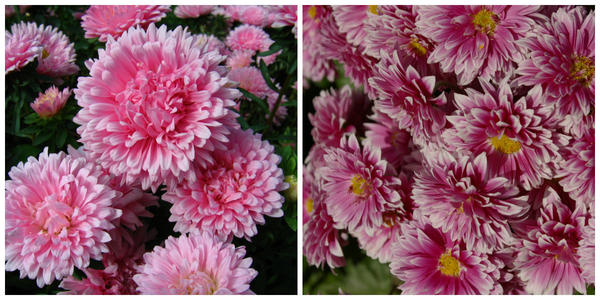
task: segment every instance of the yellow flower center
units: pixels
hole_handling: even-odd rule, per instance
[[[306,200],[306,211],[311,215],[314,210],[313,204],[314,206],[313,199],[310,197],[309,196]]]
[[[373,14],[378,15],[379,15],[379,14],[377,10],[377,5],[369,5],[368,7],[368,11]]]
[[[472,22],[475,28],[481,32],[490,35],[494,33],[497,24],[496,23],[497,16],[491,11],[485,8],[483,8],[473,16]]]
[[[46,50],[46,49],[43,49],[42,52],[42,59],[48,58],[47,57],[51,54],[47,51]]]
[[[503,134],[500,138],[496,137],[494,137],[490,138],[491,143],[494,148],[499,151],[506,154],[511,154],[517,152],[521,149],[521,144],[517,141],[510,138]]]
[[[310,6],[309,10],[308,8],[308,13],[311,18],[315,19],[316,17],[317,9],[316,11],[316,6]]]
[[[363,177],[357,174],[358,175],[354,175],[351,179],[351,185],[352,183],[351,189],[354,194],[363,197],[369,188],[369,185]]]
[[[577,56],[574,60],[573,64],[571,67],[570,74],[573,79],[579,81],[582,85],[586,86],[586,87],[590,85],[593,79],[595,74],[595,70],[594,61],[590,58],[583,56]]]
[[[419,43],[418,39],[414,38],[410,40],[409,46],[416,55],[421,56],[425,56],[427,53],[427,49],[420,43]]]
[[[442,254],[439,260],[439,264],[438,268],[442,274],[449,276],[458,277],[460,273],[460,265],[458,260],[454,257],[452,255],[449,249],[447,253]]]

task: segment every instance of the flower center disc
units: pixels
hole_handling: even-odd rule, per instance
[[[311,215],[314,210],[314,206],[313,199],[310,197],[308,197],[306,201],[306,211]]]
[[[449,276],[458,277],[460,273],[460,266],[459,261],[450,254],[450,250],[449,249],[446,253],[442,254],[439,260],[439,270],[440,270],[442,274]]]
[[[419,43],[418,39],[414,38],[410,40],[409,47],[417,56],[425,56],[427,53],[427,49],[420,43]]]
[[[587,57],[583,56],[579,56],[575,58],[575,59],[571,67],[570,74],[573,79],[578,81],[585,86],[589,86],[594,77],[595,73],[595,68],[593,60]]]
[[[373,14],[378,15],[379,15],[379,14],[377,10],[377,5],[369,5],[368,7],[368,11]]]
[[[354,175],[351,180],[352,185],[351,188],[352,192],[356,195],[361,196],[361,197],[365,195],[366,191],[369,187],[369,185],[364,178],[360,175]]]
[[[500,138],[496,137],[491,137],[490,140],[491,143],[494,148],[499,151],[506,154],[511,154],[517,152],[521,149],[521,144],[517,141],[510,138],[503,134]]]
[[[472,22],[475,28],[481,32],[489,35],[493,34],[497,25],[495,20],[497,17],[493,12],[485,8],[483,8],[473,16]]]

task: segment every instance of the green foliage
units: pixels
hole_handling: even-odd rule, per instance
[[[5,106],[6,178],[11,167],[27,160],[29,156],[37,157],[44,147],[49,147],[50,152],[66,151],[68,145],[79,147],[76,125],[72,120],[80,108],[72,95],[65,107],[58,115],[48,119],[41,119],[30,106],[38,95],[54,84],[61,90],[67,87],[76,89],[78,77],[90,75],[85,65],[85,60],[98,58],[98,49],[103,49],[106,44],[96,39],[86,39],[80,21],[73,18],[74,13],[85,12],[88,6],[33,6],[24,14],[18,14],[6,19],[6,27],[9,31],[11,25],[23,21],[55,26],[73,42],[77,56],[76,64],[81,68],[78,73],[62,78],[64,82],[59,84],[51,78],[36,73],[37,62],[32,62],[22,69],[6,75]],[[281,51],[275,62],[261,68],[262,74],[274,90],[279,93],[279,101],[275,108],[284,105],[288,112],[287,118],[276,122],[266,100],[240,89],[245,99],[240,105],[238,120],[243,129],[251,128],[274,146],[276,153],[282,157],[280,165],[286,175],[297,176],[296,134],[297,112],[297,95],[293,86],[296,80],[297,66],[297,43],[290,27],[266,29],[275,42],[269,51],[257,55],[264,56]],[[297,281],[296,220],[297,197],[295,184],[291,190],[281,192],[287,198],[283,206],[284,218],[266,218],[266,224],[258,227],[258,234],[249,241],[238,239],[233,241],[236,246],[246,246],[247,256],[253,259],[252,267],[260,274],[251,284],[251,290],[258,294],[296,294]],[[223,40],[233,28],[223,16],[208,15],[193,19],[179,19],[171,12],[156,25],[166,24],[170,31],[181,25],[194,34],[211,34]],[[171,204],[161,200],[158,207],[149,208],[155,217],[141,219],[151,228],[156,229],[156,237],[146,244],[146,250],[150,251],[170,236],[178,237],[180,234],[173,231],[174,223],[168,221]],[[40,289],[36,285],[34,280],[19,278],[19,271],[5,273],[7,294],[55,294],[61,291],[58,287],[59,281]],[[75,270],[74,276],[81,278],[86,277],[81,270]],[[102,262],[92,262],[93,268],[102,268]],[[154,194],[161,197],[164,192],[164,187]]]

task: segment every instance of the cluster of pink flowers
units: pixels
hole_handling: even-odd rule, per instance
[[[236,49],[266,51],[273,42],[258,26],[249,29],[261,31],[258,37],[244,34],[249,24],[233,29],[226,44],[210,35],[193,35],[180,26],[172,30],[154,24],[169,11],[169,7],[107,6],[92,6],[81,20],[87,38],[98,37],[107,43],[98,53],[98,58],[86,61],[90,76],[79,78],[74,94],[81,109],[74,118],[82,147],[77,150],[69,146],[68,153],[48,153],[47,147],[38,159],[32,157],[11,169],[6,184],[6,269],[36,280],[40,287],[62,279],[60,286],[74,294],[251,294],[250,283],[258,274],[251,266],[252,258],[244,258],[246,250],[232,244],[233,237],[251,238],[265,222],[265,216],[281,218],[284,199],[280,192],[289,188],[278,165],[282,158],[274,153],[274,147],[250,129],[242,130],[233,109],[241,95],[236,87],[240,86],[261,96],[272,97],[264,81],[256,83],[234,73],[226,64]],[[72,45],[66,50],[63,36],[42,25],[18,24],[7,37],[8,46],[14,45],[14,56],[7,55],[7,72],[21,67],[33,58],[24,55],[30,53],[41,60],[40,68],[46,59],[54,65],[52,71],[61,71],[56,60],[73,51]],[[146,253],[145,244],[157,235],[140,219],[154,216],[147,208],[159,205],[158,198],[148,191],[164,190],[163,200],[172,203],[170,220],[182,236],[169,238],[161,245]],[[51,87],[30,106],[43,117],[49,117],[63,106],[72,91]],[[101,270],[90,268],[90,260],[101,260],[104,266]],[[198,9],[183,8],[177,11],[188,16],[198,13]],[[87,277],[79,280],[73,276],[74,268],[82,270]],[[257,69],[249,64],[237,70]],[[254,79],[262,78],[259,70]]]
[[[389,265],[391,273],[402,282],[398,287],[404,294],[561,294],[586,293],[586,284],[594,284],[594,92],[595,88],[594,9],[581,7],[497,6],[304,6],[303,11],[304,83],[307,87],[324,79],[333,80],[337,75],[336,62],[341,63],[351,84],[337,89],[325,90],[312,100],[316,112],[309,115],[314,143],[305,161],[303,195],[304,253],[310,265],[321,267],[326,264],[332,269],[344,266],[344,248],[348,235],[354,237],[366,255]]]

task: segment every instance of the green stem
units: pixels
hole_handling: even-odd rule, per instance
[[[273,121],[277,111],[281,104],[284,94],[286,94],[289,88],[291,82],[292,76],[293,75],[297,75],[294,73],[292,74],[288,74],[283,84],[283,85],[282,89],[281,89],[276,102],[274,106],[272,111],[270,113],[268,119],[268,126],[264,133],[265,137],[272,127]]]

